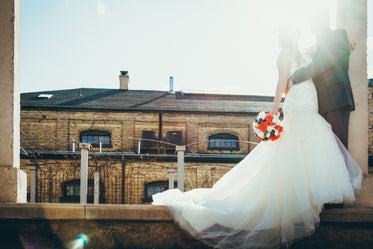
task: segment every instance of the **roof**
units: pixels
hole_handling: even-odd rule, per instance
[[[181,93],[183,92],[170,93],[166,91],[137,90],[104,89],[90,88],[80,88],[76,89],[23,93],[21,93],[21,109],[69,109],[105,111],[109,110],[122,111],[145,111],[168,112],[195,112],[228,113],[257,113],[261,111],[269,111],[272,106],[273,101],[273,97],[262,96],[215,94]]]

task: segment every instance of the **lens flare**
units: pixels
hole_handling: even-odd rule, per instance
[[[87,236],[83,234],[84,235],[80,235],[76,240],[74,243],[73,247],[71,248],[73,249],[77,249],[84,248],[84,245],[87,244],[88,240],[88,237]]]

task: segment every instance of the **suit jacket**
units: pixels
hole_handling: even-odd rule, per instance
[[[292,76],[296,83],[300,83],[311,78],[312,78],[316,88],[318,96],[319,112],[321,114],[335,110],[346,109],[351,111],[355,109],[354,101],[348,72],[349,64],[350,50],[349,41],[347,37],[346,31],[342,29],[333,30],[329,30],[319,39],[313,59],[310,64],[295,71]]]

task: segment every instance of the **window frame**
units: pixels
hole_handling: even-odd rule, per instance
[[[149,182],[144,184],[144,195],[143,202],[153,202],[152,195],[165,191],[169,189],[169,182],[167,181],[152,181],[154,182]],[[148,192],[148,188],[151,187],[160,187],[158,186],[163,187],[163,190],[159,192],[155,192],[151,195],[149,197]],[[174,182],[174,188],[177,188],[177,182]],[[162,184],[164,186],[159,186]]]
[[[95,142],[96,140],[90,142],[88,138],[87,141],[83,141],[83,136],[92,137],[99,137],[97,138],[104,137],[108,137],[109,139],[108,138],[108,143],[102,143],[102,147],[105,148],[112,148],[111,132],[100,130],[86,130],[81,132],[80,133],[80,141],[83,143],[89,143],[93,146],[91,147],[100,147],[100,145],[99,141],[97,142]],[[107,141],[105,138],[103,142]]]
[[[239,139],[238,136],[235,135],[230,133],[217,133],[210,135],[208,141],[208,150],[216,150],[223,151],[221,150],[232,151],[238,151],[240,150],[239,141],[238,143]],[[217,146],[215,142],[219,140],[225,140],[225,143],[227,143],[227,140],[231,142],[235,141],[233,142],[237,145],[235,147],[231,146]],[[212,141],[210,140],[216,140],[214,141],[215,143],[213,147],[212,145]]]

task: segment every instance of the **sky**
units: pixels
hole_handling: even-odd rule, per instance
[[[276,61],[278,52],[277,31],[278,22],[284,18],[283,6],[275,5],[280,1],[274,0],[261,1],[253,0],[28,0],[21,0],[21,30],[20,75],[21,92],[46,91],[79,88],[119,88],[119,74],[122,70],[130,72],[130,89],[154,90],[169,91],[169,76],[174,76],[174,87],[175,91],[254,95],[274,95],[277,79]],[[373,25],[369,25],[370,18],[373,14],[372,6],[368,4],[368,37],[368,50],[373,52]],[[373,78],[373,56],[367,58],[369,75]],[[293,3],[297,0],[285,0]],[[308,39],[305,46],[311,44]]]

